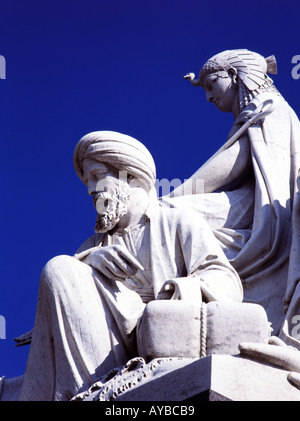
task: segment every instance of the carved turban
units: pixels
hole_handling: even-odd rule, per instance
[[[235,68],[240,79],[250,91],[258,90],[265,82],[267,77],[267,73],[276,74],[277,72],[276,60],[274,56],[272,56],[265,58],[259,54],[245,49],[238,49],[234,50],[227,50],[216,55],[211,58],[205,63],[200,71],[198,80],[193,83],[203,87],[203,85],[205,80],[208,75],[224,71],[228,72],[229,68]]]
[[[133,137],[116,132],[110,131],[96,131],[88,134],[80,139],[75,148],[73,159],[74,167],[79,177],[83,182],[83,160],[87,158],[94,159],[100,162],[108,163],[120,171],[125,171],[137,179],[143,180],[150,190],[154,185],[156,177],[156,170],[154,161],[148,149],[140,142]]]

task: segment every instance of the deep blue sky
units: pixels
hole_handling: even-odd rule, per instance
[[[81,243],[94,232],[95,212],[92,203],[73,168],[72,159],[74,146],[83,134],[96,130],[115,130],[131,135],[142,141],[151,151],[157,163],[157,178],[187,178],[223,144],[233,120],[231,115],[220,113],[213,105],[206,102],[203,89],[194,87],[181,77],[188,72],[198,73],[202,64],[211,56],[226,49],[247,48],[267,56],[275,54],[278,64],[278,75],[273,77],[276,85],[295,110],[300,116],[300,81],[292,78],[292,57],[300,53],[299,27],[300,1],[263,0],[247,2],[227,1],[204,2],[200,0],[50,0],[0,0],[0,54],[5,57],[7,65],[6,80],[0,80],[0,172],[1,199],[0,216],[1,240],[0,246],[1,272],[0,314],[6,318],[6,339],[0,340],[0,376],[13,377],[24,372],[29,347],[15,348],[13,338],[33,328],[40,273],[46,261],[57,254],[73,254]]]

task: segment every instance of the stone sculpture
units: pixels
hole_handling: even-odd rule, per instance
[[[31,343],[25,375],[15,379],[0,378],[0,400],[147,400],[162,396],[169,401],[199,397],[210,388],[209,400],[230,399],[238,400],[271,399],[300,400],[300,336],[293,323],[300,314],[298,273],[300,226],[298,173],[300,166],[299,150],[300,128],[298,119],[266,73],[277,73],[274,55],[267,59],[247,50],[229,50],[214,56],[204,64],[197,79],[191,73],[186,76],[193,84],[204,88],[207,99],[222,111],[233,113],[235,120],[226,144],[186,182],[190,189],[180,186],[168,197],[157,199],[154,187],[156,172],[152,156],[142,143],[127,135],[109,131],[92,132],[83,137],[75,147],[74,165],[79,178],[86,184],[97,211],[95,234],[82,245],[74,256],[58,256],[48,262],[42,272],[35,325],[32,331],[17,339],[19,344]],[[204,179],[205,192],[200,194],[193,187],[198,179]],[[263,393],[261,385],[269,382]]]
[[[161,206],[153,195],[155,176],[155,166],[149,151],[138,141],[128,136],[113,132],[94,132],[83,137],[75,148],[74,163],[77,173],[87,186],[97,211],[96,234],[87,240],[74,256],[58,256],[48,262],[41,275],[37,312],[26,370],[19,396],[19,400],[67,400],[72,398],[75,394],[88,388],[92,383],[115,367],[124,364],[131,358],[137,356],[136,343],[136,326],[148,301],[169,297],[173,294],[172,282],[179,282],[183,291],[187,290],[196,302],[218,300],[241,303],[243,294],[239,277],[228,261],[207,223],[193,212],[184,212]]]
[[[196,179],[204,179],[205,194],[195,194],[183,197],[184,185],[177,188],[173,193],[173,198],[162,198],[161,201],[169,206],[190,206],[206,219],[228,258],[241,277],[244,290],[244,301],[259,304],[263,306],[273,327],[273,333],[280,336],[287,343],[300,349],[300,336],[296,324],[300,315],[299,292],[299,192],[297,187],[298,173],[300,166],[300,126],[297,116],[275,87],[267,73],[276,73],[276,63],[274,55],[265,60],[260,54],[245,50],[228,50],[214,56],[204,64],[197,80],[192,73],[186,76],[194,85],[202,87],[206,94],[206,98],[222,111],[233,113],[235,120],[229,134],[229,139],[246,124],[257,111],[272,111],[253,123],[235,142],[229,141],[185,183],[193,185]]]

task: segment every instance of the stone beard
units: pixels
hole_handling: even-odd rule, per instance
[[[122,216],[126,214],[128,210],[128,202],[130,195],[130,188],[128,184],[122,180],[118,180],[118,184],[116,188],[111,192],[102,192],[94,194],[94,204],[96,208],[97,212],[97,217],[95,227],[95,233],[104,233],[109,231],[115,227],[120,220]]]

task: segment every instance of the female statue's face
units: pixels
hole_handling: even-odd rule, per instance
[[[231,112],[235,115],[238,108],[238,85],[236,81],[236,75],[232,75],[228,74],[228,77],[221,77],[216,72],[208,76],[203,86],[206,94],[207,101],[212,102],[220,111],[225,112]]]

